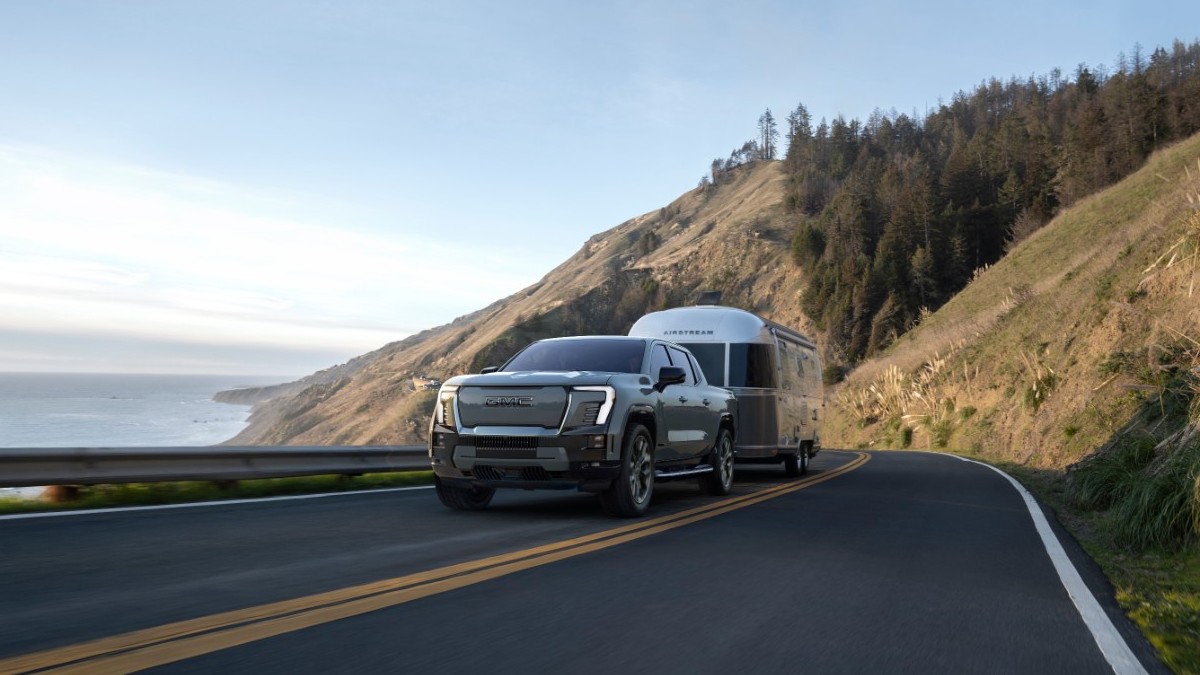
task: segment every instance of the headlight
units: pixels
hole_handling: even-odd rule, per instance
[[[587,402],[581,405],[588,406],[590,403],[595,409],[595,417],[593,421],[592,417],[592,410],[584,410],[584,417],[585,421],[595,425],[602,425],[607,423],[615,402],[615,389],[610,386],[578,386],[573,388],[574,391],[589,392],[600,392],[604,394],[604,398],[602,402]],[[599,403],[598,408],[594,405]]]
[[[443,385],[439,391],[437,403],[434,413],[435,423],[444,426],[453,426],[455,421],[454,410],[454,403],[458,387],[455,385]]]

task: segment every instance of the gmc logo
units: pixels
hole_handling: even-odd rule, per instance
[[[532,407],[534,402],[533,396],[489,396],[485,398],[485,406],[490,407]]]

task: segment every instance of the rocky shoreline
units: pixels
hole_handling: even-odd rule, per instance
[[[302,386],[296,382],[258,387],[247,387],[221,391],[213,395],[212,400],[221,403],[241,405],[255,405],[279,396],[293,393]]]

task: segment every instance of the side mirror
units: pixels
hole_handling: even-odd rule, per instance
[[[665,366],[659,369],[658,381],[654,388],[660,392],[670,385],[683,383],[686,379],[685,372],[682,368],[673,366]]]
[[[481,369],[480,374],[487,374],[495,372],[499,370],[499,366],[489,366]]]

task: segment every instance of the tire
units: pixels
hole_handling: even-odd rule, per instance
[[[708,457],[708,462],[713,468],[713,472],[700,476],[699,483],[702,492],[708,495],[722,496],[730,494],[732,489],[734,462],[734,451],[732,434],[728,428],[722,427],[719,431],[717,439]]]
[[[642,424],[631,424],[626,430],[623,442],[621,465],[619,475],[608,489],[601,493],[601,501],[604,508],[609,514],[619,517],[638,517],[644,515],[649,505],[654,487],[654,479],[653,440],[648,430]]]
[[[488,506],[494,495],[496,489],[477,486],[467,488],[443,484],[439,478],[435,476],[435,488],[440,501],[447,507],[457,510],[482,510]]]
[[[809,460],[809,455],[808,448],[806,443],[801,443],[798,447],[795,453],[784,456],[784,460],[785,474],[790,477],[796,477],[808,474]]]

